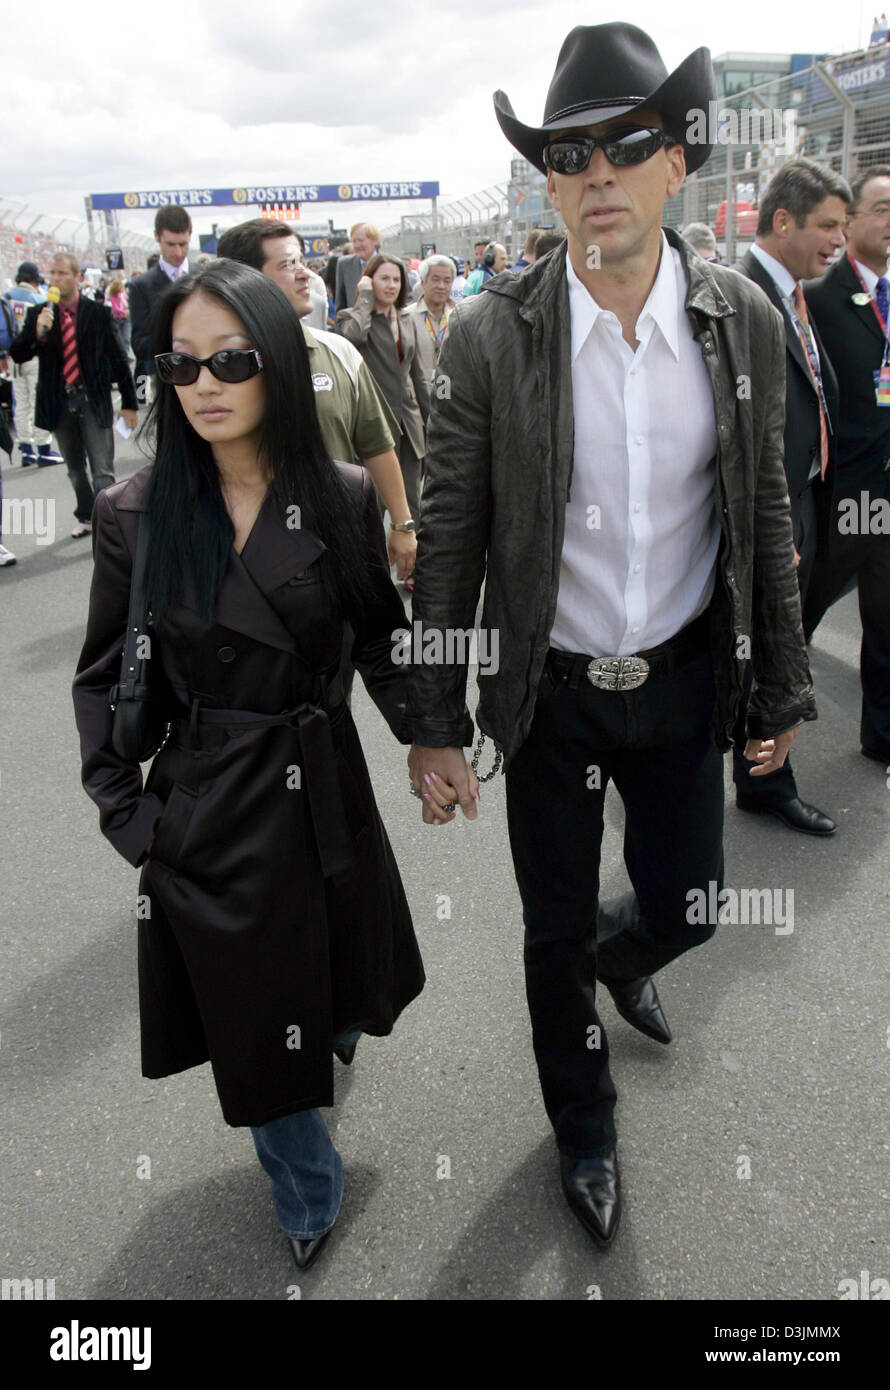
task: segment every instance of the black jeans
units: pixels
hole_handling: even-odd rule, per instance
[[[76,496],[75,514],[77,521],[90,523],[95,496],[102,490],[114,484],[114,441],[111,427],[102,427],[97,421],[94,409],[82,391],[67,399],[55,428],[55,435]],[[92,485],[87,475],[87,457],[92,475]]]
[[[709,727],[716,697],[710,653],[705,650],[674,671],[650,678],[635,691],[615,692],[595,688],[584,676],[576,685],[544,674],[529,736],[506,772],[508,826],[525,927],[525,973],[534,1045],[545,1106],[561,1150],[582,1157],[603,1153],[615,1140],[613,1110],[617,1095],[610,1075],[608,1045],[595,1004],[596,978],[625,981],[648,975],[714,934],[715,924],[691,925],[687,920],[689,890],[723,886],[723,760]],[[626,810],[624,857],[634,892],[599,907],[599,872],[605,788],[612,778]]]

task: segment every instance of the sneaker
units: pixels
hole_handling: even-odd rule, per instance
[[[0,545],[0,567],[11,565],[16,563],[16,559],[15,555],[1,544]]]
[[[36,455],[32,445],[19,444],[19,448],[21,456],[21,466],[26,467],[36,462]]]
[[[90,523],[77,521],[74,526],[71,533],[72,538],[80,538],[91,534],[92,529]]]
[[[37,462],[38,466],[47,466],[62,463],[64,458],[50,445],[38,446],[37,457]]]

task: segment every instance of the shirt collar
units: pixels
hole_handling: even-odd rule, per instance
[[[787,298],[791,299],[798,283],[787,268],[778,260],[756,243],[750,249],[753,256],[760,263]]]
[[[187,274],[189,270],[188,259],[184,260],[181,267],[175,267],[168,263],[161,257],[158,263],[163,272],[175,283],[175,279]]]
[[[654,327],[658,328],[675,358],[679,360],[678,288],[675,263],[671,248],[662,230],[659,267],[654,284],[637,320],[636,335],[641,344],[647,344]],[[580,280],[573,268],[570,256],[566,254],[566,271],[569,291],[572,340],[572,357],[573,363],[603,310]]]
[[[876,273],[867,266],[855,259],[853,262],[864,282],[867,290],[873,294],[879,278]]]

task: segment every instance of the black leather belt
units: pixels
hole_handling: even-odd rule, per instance
[[[72,397],[83,392],[84,388],[82,383],[79,382],[74,384],[65,382],[63,388],[66,396]]]
[[[585,677],[597,688],[621,692],[638,688],[650,677],[668,674],[702,651],[708,644],[709,615],[707,610],[671,638],[654,648],[631,656],[593,658],[588,655],[564,652],[551,648],[547,659],[550,670],[558,680],[566,679],[573,690],[577,688],[581,678]]]

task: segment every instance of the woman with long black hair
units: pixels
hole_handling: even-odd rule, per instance
[[[342,1165],[318,1108],[333,1104],[332,1048],[348,1060],[359,1030],[382,1037],[423,986],[423,971],[408,908],[338,672],[345,624],[356,634],[350,657],[400,743],[411,741],[402,703],[407,668],[394,659],[405,613],[390,576],[373,486],[362,468],[329,460],[318,425],[304,337],[285,294],[256,270],[228,261],[208,264],[176,283],[160,303],[156,328],[157,395],[153,409],[155,463],[99,495],[93,516],[95,565],[86,636],[73,689],[86,790],[99,807],[101,829],[117,850],[141,871],[138,934],[143,1075],[160,1078],[210,1060],[225,1120],[251,1128],[259,1157],[270,1177],[277,1215],[301,1269],[311,1262],[336,1218],[342,1191]],[[140,514],[151,523],[147,586],[155,698],[164,700],[172,726],[143,786],[140,767],[114,752],[109,695],[118,678]],[[439,807],[449,800],[437,784],[425,794]]]

